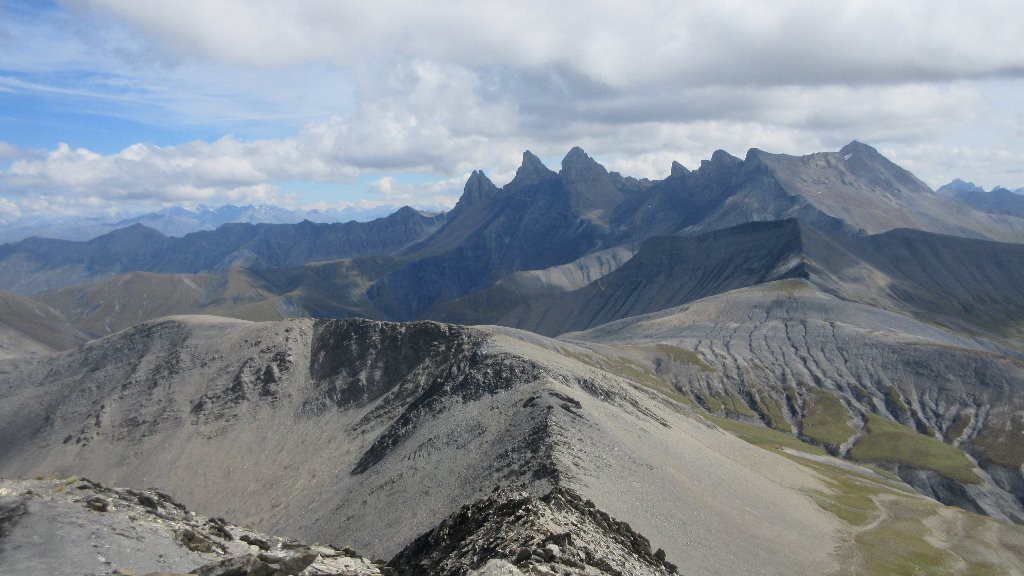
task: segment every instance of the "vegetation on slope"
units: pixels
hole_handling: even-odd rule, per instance
[[[807,405],[806,414],[802,420],[802,434],[808,438],[823,445],[831,452],[836,452],[839,446],[852,436],[855,431],[848,422],[851,417],[849,412],[836,396],[824,391],[813,388],[807,388]]]
[[[1020,551],[1024,528],[1010,525],[955,509],[921,496],[883,471],[859,470],[841,466],[839,461],[825,457],[824,451],[782,432],[721,417],[709,417],[715,424],[749,443],[780,454],[814,471],[825,484],[826,489],[807,491],[813,502],[843,522],[848,535],[836,554],[840,569],[834,573],[838,576],[914,576],[960,574],[965,576],[1010,574],[1006,567]]]
[[[864,462],[905,465],[914,468],[934,471],[948,478],[959,482],[971,484],[981,482],[973,470],[973,465],[963,452],[934,438],[920,434],[905,426],[895,423],[875,414],[868,414],[867,433],[854,445],[849,454],[852,459]]]
[[[1017,415],[1001,426],[988,425],[973,441],[974,444],[983,448],[987,459],[993,463],[1013,469],[1019,469],[1024,463],[1024,417]]]

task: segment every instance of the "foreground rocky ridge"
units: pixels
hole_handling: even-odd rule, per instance
[[[210,518],[198,515],[162,491],[108,487],[86,479],[73,478],[65,480],[0,480],[0,573],[22,576],[132,576],[148,574],[195,574],[202,576],[375,576],[394,572],[345,548],[307,543],[271,536],[236,525],[220,517]]]
[[[544,574],[568,574],[656,576],[675,573],[675,566],[665,560],[664,550],[652,551],[648,540],[571,490],[558,488],[538,499],[525,492],[499,488],[483,500],[467,505],[413,542],[388,563],[366,559],[347,547],[307,543],[261,533],[229,522],[223,518],[199,516],[162,491],[107,487],[87,479],[72,478],[64,480],[0,480],[0,570],[21,576],[163,576],[193,574],[200,576],[326,576]]]
[[[616,520],[570,489],[556,488],[538,499],[526,492],[498,489],[487,498],[462,508],[435,528],[414,541],[387,564],[401,573],[413,575],[459,576],[467,573],[483,575],[561,574],[570,575],[594,574],[656,576],[676,573],[676,566],[667,561],[664,550],[651,550],[650,542],[627,524]]]

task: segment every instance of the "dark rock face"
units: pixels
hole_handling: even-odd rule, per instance
[[[432,322],[420,322],[406,325],[385,322],[355,319],[319,321],[315,326],[309,369],[311,378],[322,386],[327,396],[333,403],[342,408],[352,405],[365,405],[377,400],[407,378],[429,359],[439,365],[446,365],[458,357],[466,354],[480,344],[480,336],[459,327]]]
[[[401,574],[441,576],[457,576],[489,568],[495,571],[479,573],[529,574],[552,573],[568,574],[659,575],[676,573],[675,566],[666,560],[663,550],[651,551],[650,542],[627,524],[616,520],[570,489],[556,488],[538,499],[524,492],[496,488],[494,493],[485,499],[468,505],[413,542],[387,564]]]

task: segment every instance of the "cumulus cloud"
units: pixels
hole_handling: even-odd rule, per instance
[[[307,124],[291,137],[246,141],[229,135],[211,142],[195,141],[175,146],[134,144],[114,154],[103,154],[64,143],[42,156],[14,160],[7,169],[0,170],[0,184],[7,193],[89,195],[99,192],[111,200],[201,201],[230,200],[266,201],[274,198],[272,182],[287,181],[352,182],[360,173],[393,171],[433,173],[449,177],[483,165],[489,155],[488,144],[491,139],[509,138],[514,131],[514,110],[507,103],[482,101],[476,88],[477,78],[461,68],[416,62],[395,68],[351,118],[334,117]],[[16,149],[11,146],[11,157],[17,157]]]
[[[940,144],[922,143],[917,145],[893,149],[883,148],[881,152],[888,154],[891,158],[913,172],[921,176],[924,181],[934,188],[958,178],[974,182],[988,190],[997,186],[1017,188],[1024,179],[1024,152],[1003,147],[983,147],[949,146]]]
[[[140,3],[129,0],[81,0],[75,4],[101,8],[149,31],[181,57],[214,58],[228,63],[260,66],[325,61],[351,66],[372,58],[388,58],[399,55],[453,62],[468,66],[565,67],[606,85],[621,87],[668,78],[687,85],[726,84],[797,84],[887,82],[1024,74],[1024,55],[1014,46],[1024,25],[1024,15],[1012,1],[951,2],[866,0],[857,2],[819,2],[811,0],[787,0],[758,4],[736,0],[701,0],[683,3],[657,0],[625,4],[611,0],[557,3],[529,0],[513,3],[492,1],[432,3],[396,0],[367,3],[341,3],[330,0],[311,0],[297,4],[260,0],[185,0],[173,3]]]
[[[1013,3],[1000,1],[827,2],[790,0],[761,4],[730,0],[558,3],[459,2],[434,4],[389,0],[370,4],[314,0],[289,4],[268,0],[184,0],[172,3],[142,3],[126,0],[66,0],[66,10],[0,28],[0,68],[13,73],[0,79],[0,89],[69,99],[98,113],[185,132],[192,126],[213,137],[168,145],[126,142],[120,151],[101,153],[71,139],[40,154],[0,143],[0,195],[29,211],[26,199],[67,197],[66,205],[87,209],[86,198],[102,202],[271,202],[298,205],[306,200],[282,191],[284,182],[372,183],[365,191],[367,203],[450,206],[469,170],[484,168],[499,185],[511,178],[524,148],[554,161],[573,145],[581,145],[611,169],[639,177],[664,178],[673,159],[693,167],[719,147],[741,157],[749,147],[796,154],[835,149],[855,138],[881,146],[931,184],[955,171],[1012,175],[1021,131],[1019,92],[1024,74],[1024,52],[1016,49],[1024,15]],[[958,147],[949,140],[981,124],[1006,136],[1000,146]],[[431,174],[434,183],[407,184],[401,173]],[[956,164],[926,152],[929,146],[958,155]],[[993,93],[1003,94],[999,107],[984,108]],[[1024,186],[1020,176],[1005,183]]]

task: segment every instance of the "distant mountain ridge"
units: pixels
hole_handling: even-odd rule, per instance
[[[85,241],[133,224],[142,224],[168,236],[179,237],[202,230],[213,230],[225,224],[236,223],[263,224],[292,224],[307,220],[322,223],[358,221],[363,222],[384,217],[398,210],[399,206],[385,206],[364,209],[354,208],[318,210],[292,210],[272,205],[232,205],[212,206],[200,205],[193,209],[177,206],[156,211],[128,216],[100,216],[64,217],[42,216],[23,217],[7,223],[0,227],[0,244],[16,242],[31,237]]]
[[[980,186],[959,179],[955,180],[937,189],[937,193],[965,204],[979,211],[992,214],[1004,214],[1024,218],[1024,188],[1014,191],[1001,187],[996,187],[987,192]]]
[[[387,217],[364,223],[318,224],[308,221],[292,225],[256,224],[226,224],[216,230],[196,232],[181,238],[168,237],[157,231],[137,223],[85,242],[32,238],[17,243],[0,246],[0,288],[26,294],[127,272],[192,273],[226,269],[233,266],[260,268],[303,264],[318,261],[389,254],[432,233],[447,218],[442,214],[428,214],[406,207]]]
[[[0,248],[0,288],[31,295],[52,290],[42,299],[85,324],[91,333],[108,333],[159,313],[221,313],[256,320],[300,315],[368,317],[386,319],[446,318],[467,321],[497,321],[510,300],[501,291],[513,289],[519,299],[541,296],[523,288],[549,274],[578,288],[624,264],[648,239],[661,236],[697,236],[751,222],[796,219],[804,226],[836,238],[855,238],[901,227],[961,236],[1024,241],[1024,217],[983,212],[938,194],[864,143],[853,142],[839,151],[796,157],[751,150],[744,160],[718,150],[694,172],[674,163],[669,177],[658,181],[632,179],[607,170],[579,148],[570,149],[557,173],[527,151],[513,181],[498,189],[482,171],[473,172],[456,207],[441,217],[405,209],[377,222],[328,225],[229,225],[177,239],[161,238],[157,232],[138,226],[80,244],[33,239]],[[454,303],[465,297],[480,309],[465,316]],[[169,297],[157,303],[146,295],[151,290]],[[102,297],[116,285],[116,298]],[[149,273],[128,279],[119,275]],[[166,274],[203,275],[185,278]],[[116,300],[118,307],[102,313]]]

